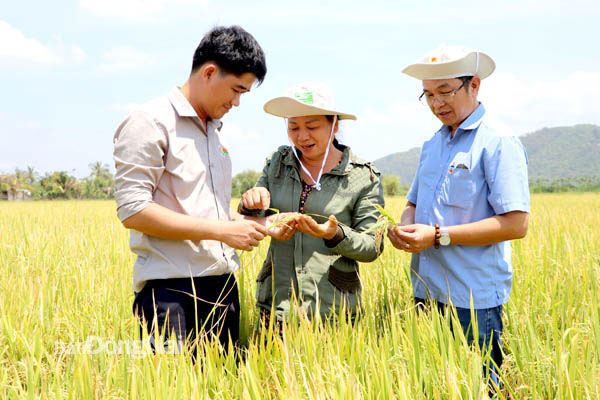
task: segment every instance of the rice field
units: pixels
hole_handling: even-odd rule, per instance
[[[473,399],[488,398],[481,367],[482,354],[467,345],[463,335],[451,335],[448,321],[437,313],[416,315],[413,307],[407,255],[394,250],[388,241],[386,250],[376,262],[361,266],[364,309],[360,321],[354,328],[343,321],[326,326],[295,319],[285,330],[282,338],[259,329],[254,302],[255,277],[266,252],[267,242],[251,253],[241,252],[243,267],[239,274],[242,315],[241,333],[242,351],[224,353],[215,343],[204,346],[204,354],[195,365],[187,354],[154,354],[139,346],[139,329],[132,315],[131,267],[134,259],[128,248],[128,233],[118,222],[113,201],[0,203],[0,333],[0,398],[147,399],[231,398],[258,399]],[[532,197],[532,215],[528,237],[513,243],[514,281],[510,302],[505,306],[503,346],[506,358],[502,370],[504,386],[500,398],[529,399],[600,399],[600,194],[537,194]],[[405,199],[387,199],[387,209],[395,217],[399,217]]]

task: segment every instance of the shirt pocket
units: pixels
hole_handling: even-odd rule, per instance
[[[447,175],[442,186],[441,201],[445,204],[452,207],[464,208],[464,209],[472,207],[476,188],[475,182],[470,170],[465,168],[457,168],[451,173],[447,174]]]
[[[166,160],[165,165],[167,170],[176,177],[186,182],[191,182],[204,181],[206,178],[206,164],[208,159],[205,148],[202,148],[207,144],[195,142],[193,139],[185,138],[178,138],[172,140]],[[192,188],[196,185],[190,185]]]

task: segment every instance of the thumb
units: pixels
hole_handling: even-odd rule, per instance
[[[331,226],[335,226],[339,223],[334,215],[330,215],[328,220],[328,224]]]
[[[265,210],[269,208],[270,206],[270,192],[266,190],[260,192],[260,196],[262,208]]]

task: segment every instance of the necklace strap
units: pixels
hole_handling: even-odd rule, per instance
[[[301,161],[298,155],[295,147],[288,135],[288,140],[291,144],[292,150],[300,165],[302,169],[313,182],[314,183],[314,187],[317,191],[321,191],[321,186],[320,181],[328,156],[331,145],[331,141],[333,136],[335,125],[337,121],[337,115],[334,115],[334,117],[331,129],[327,148],[316,180],[304,165]],[[284,121],[286,124],[286,130],[287,128],[287,122],[285,118]]]

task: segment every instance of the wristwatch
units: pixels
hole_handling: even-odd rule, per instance
[[[442,227],[440,228],[441,234],[439,241],[439,242],[441,246],[446,246],[450,245],[451,241],[451,239],[447,227]]]

